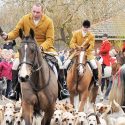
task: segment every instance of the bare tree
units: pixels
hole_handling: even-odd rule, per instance
[[[92,23],[93,24],[106,20],[114,16],[115,16],[123,10],[125,6],[125,4],[124,0],[37,0],[43,4],[44,4],[45,8],[45,13],[53,19],[55,27],[55,37],[56,41],[60,41],[59,40],[66,42],[64,43],[69,43],[70,39],[72,35],[72,31],[77,29],[80,28],[84,19],[89,19]],[[1,13],[0,18],[0,23],[4,26],[5,30],[9,31],[17,22],[21,17],[22,16],[27,13],[30,12],[32,4],[36,1],[36,0],[27,0],[29,1],[21,0],[2,0],[3,2],[1,3],[3,3],[0,9]]]

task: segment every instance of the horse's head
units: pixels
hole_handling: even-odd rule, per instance
[[[88,46],[77,48],[76,47],[76,51],[77,55],[76,53],[77,57],[76,59],[78,60],[76,62],[78,66],[78,74],[80,75],[84,73],[85,69],[86,62],[87,60],[86,51],[89,47],[91,45],[86,45]]]
[[[19,50],[19,58],[20,62],[19,69],[19,80],[22,82],[27,82],[25,81],[29,80],[30,76],[35,65],[35,61],[37,54],[36,56],[37,52],[37,45],[34,38],[34,32],[31,28],[30,31],[29,36],[24,36],[23,32],[20,28],[19,33],[19,35],[22,40]]]

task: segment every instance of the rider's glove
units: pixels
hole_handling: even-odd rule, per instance
[[[1,35],[1,37],[5,40],[7,40],[8,36],[9,35],[5,32],[4,31]]]

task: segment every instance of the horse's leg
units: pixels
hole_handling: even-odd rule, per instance
[[[92,90],[92,94],[91,103],[95,103],[98,92],[98,88],[100,87],[96,86],[93,86],[91,92]]]
[[[81,101],[81,92],[79,95],[79,101]]]
[[[81,102],[79,108],[79,110],[77,111],[82,112],[84,110],[84,106],[86,102],[88,95],[88,90],[87,90],[80,94],[81,96]]]
[[[53,115],[55,106],[55,104],[53,105],[50,107],[49,107],[47,111],[46,110],[43,118],[41,122],[41,125],[50,125],[51,119]]]
[[[32,122],[33,118],[33,106],[24,101],[22,101],[22,113],[25,123],[25,125],[32,125],[32,124],[33,120]]]
[[[74,107],[74,93],[71,92],[70,95],[70,102]]]

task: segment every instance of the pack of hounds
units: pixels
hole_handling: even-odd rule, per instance
[[[85,111],[83,112],[78,112],[69,102],[65,101],[57,101],[55,108],[55,110],[53,116],[51,120],[51,125],[125,125],[125,114],[120,105],[114,100],[113,102],[109,104],[105,104],[102,102],[97,103],[93,105],[93,104],[88,103]],[[7,103],[4,105],[0,105],[0,125],[25,125],[25,123],[23,119],[22,113],[21,100],[20,100],[16,102],[11,101]],[[41,121],[44,114],[41,111],[42,117],[33,117],[33,121],[32,125],[41,125]],[[112,112],[112,106],[115,106],[117,110],[114,112]]]

